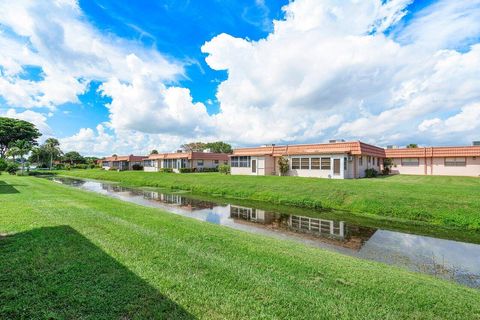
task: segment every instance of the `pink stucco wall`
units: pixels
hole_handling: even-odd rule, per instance
[[[431,158],[424,159],[420,157],[419,166],[402,166],[400,158],[393,159],[394,165],[392,168],[392,174],[399,174],[425,175],[425,165],[426,167],[426,175],[465,176],[480,177],[480,157],[466,157],[466,166],[455,167],[445,166],[445,158],[441,157],[439,158],[433,158],[433,165]]]

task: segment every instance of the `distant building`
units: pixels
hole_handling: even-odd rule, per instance
[[[189,168],[193,170],[201,172],[205,169],[216,168],[221,164],[228,164],[228,155],[222,153],[200,152],[177,152],[175,153],[170,153],[152,154],[143,160],[144,171],[154,172],[159,171],[164,168],[172,169],[175,172],[180,172],[180,168]]]
[[[147,157],[143,156],[136,156],[132,155],[126,156],[118,156],[114,155],[116,156],[107,157],[103,159],[99,160],[103,169],[108,170],[112,169],[121,171],[126,170],[132,170],[134,165],[143,165],[143,159]]]

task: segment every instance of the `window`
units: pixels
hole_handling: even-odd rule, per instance
[[[464,157],[453,157],[449,158],[445,158],[445,166],[466,166],[466,158]]]
[[[377,166],[380,166],[380,158],[377,158]]]
[[[320,158],[311,158],[311,169],[314,170],[319,170],[320,168]]]
[[[214,160],[215,165],[216,164],[219,164],[219,160]]]
[[[292,169],[300,169],[300,158],[293,158],[291,159],[292,161],[291,163]]]
[[[165,168],[172,168],[176,169],[177,167],[177,159],[164,159],[163,166]]]
[[[301,158],[301,169],[304,169],[309,170],[310,168],[310,159],[308,158]]]
[[[347,159],[345,156],[344,161],[344,171],[347,171]]]
[[[363,166],[363,156],[360,156],[359,159],[359,166]]]
[[[144,160],[144,167],[152,167],[153,165],[153,160]]]
[[[331,168],[331,162],[330,158],[321,158],[321,169],[324,170],[330,170]]]
[[[419,158],[402,158],[401,161],[402,166],[419,166]]]
[[[234,156],[232,157],[231,158],[231,166],[234,167],[250,167],[251,156]]]
[[[371,163],[371,157],[369,156],[367,156],[367,162],[370,163]]]
[[[197,160],[197,166],[203,166],[204,164],[204,160]]]

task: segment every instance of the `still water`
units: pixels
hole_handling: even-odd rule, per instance
[[[279,212],[274,212],[254,207],[200,200],[181,193],[166,193],[138,188],[126,188],[113,183],[58,177],[47,177],[55,182],[98,193],[144,206],[160,208],[172,213],[253,233],[293,240],[360,258],[377,261],[406,268],[413,271],[425,273],[452,280],[471,287],[480,288],[480,245],[373,228],[348,223],[344,221],[324,219],[319,212],[312,212],[309,216],[295,215]]]

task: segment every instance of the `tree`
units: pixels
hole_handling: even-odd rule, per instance
[[[279,169],[282,176],[284,176],[289,170],[289,162],[288,158],[282,157],[281,156],[278,160]]]
[[[6,153],[6,157],[11,157],[15,162],[16,156],[17,156],[21,153],[20,152],[19,148],[14,145],[14,143],[11,143],[9,147],[7,152]]]
[[[71,151],[66,153],[65,153],[63,157],[63,161],[68,162],[72,165],[75,164],[81,163],[85,163],[86,162],[85,158],[80,155],[81,154],[75,151]]]
[[[222,141],[218,141],[216,142],[212,142],[208,143],[205,145],[206,149],[210,149],[211,152],[218,153],[225,153],[229,154],[232,153],[232,149],[231,145]]]
[[[150,154],[159,154],[159,152],[155,149],[151,151]]]
[[[16,148],[17,152],[17,155],[19,155],[21,159],[21,168],[22,176],[24,173],[25,166],[25,162],[24,155],[25,155],[29,153],[33,146],[31,142],[23,140],[17,140],[10,149],[11,150],[15,148]]]
[[[30,143],[35,146],[37,143],[36,139],[38,139],[41,135],[37,128],[31,123],[26,121],[10,118],[0,117],[0,158],[5,158],[7,152],[10,145],[18,140],[22,140]]]
[[[97,161],[100,159],[97,157],[84,157],[85,160],[87,164],[90,168],[95,168],[97,165]]]
[[[44,146],[39,146],[41,147],[33,147],[30,154],[29,161],[29,162],[37,164],[37,166],[42,167],[48,167],[49,159],[50,158]]]
[[[201,152],[206,148],[206,144],[202,142],[192,142],[190,143],[184,144],[180,146],[183,151],[188,152]]]
[[[51,170],[53,165],[53,161],[54,159],[58,159],[62,154],[62,152],[60,148],[60,144],[58,140],[54,138],[50,138],[48,139],[47,139],[42,147],[46,149],[44,150],[48,153],[49,157],[49,169]]]
[[[406,148],[418,148],[418,144],[412,143],[411,143],[407,145]]]

